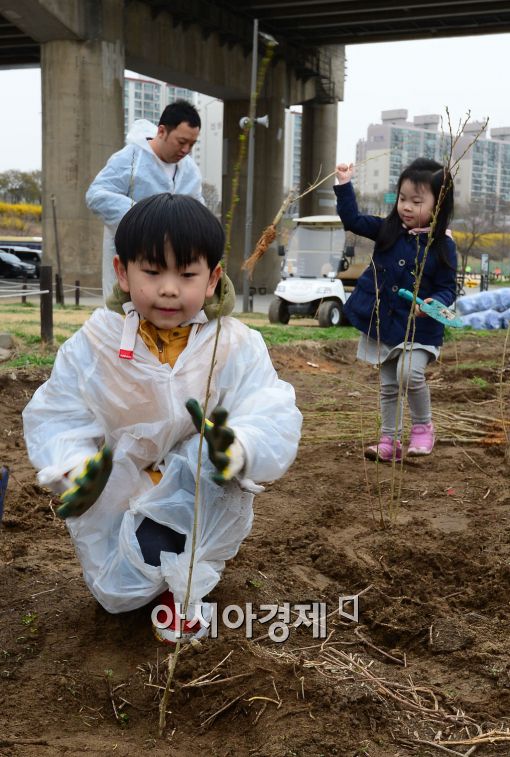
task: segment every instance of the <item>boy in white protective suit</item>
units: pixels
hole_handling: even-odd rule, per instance
[[[36,392],[23,413],[26,446],[40,483],[62,494],[58,515],[65,518],[89,589],[108,612],[117,613],[143,607],[165,591],[159,602],[171,610],[185,599],[190,563],[200,426],[217,327],[218,304],[211,300],[220,286],[224,233],[220,223],[208,209],[190,196],[163,193],[138,202],[121,220],[116,235],[115,272],[125,301],[121,308],[110,298],[59,350],[51,376]],[[261,335],[230,316],[223,316],[207,408],[222,406],[228,410],[228,427],[221,411],[211,413],[212,423],[206,420],[206,441],[202,462],[196,546],[187,621],[154,625],[157,638],[169,642],[206,635],[210,606],[201,601],[218,582],[226,560],[232,558],[251,529],[253,494],[261,489],[255,482],[274,480],[283,475],[295,459],[302,421],[292,386],[277,377]],[[227,289],[222,308],[235,300],[226,276]]]

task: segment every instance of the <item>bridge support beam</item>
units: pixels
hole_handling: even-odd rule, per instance
[[[124,51],[122,41],[122,1],[109,2],[108,24],[101,31],[103,39],[84,41],[62,40],[45,42],[41,47],[43,144],[42,168],[43,184],[43,218],[44,262],[57,266],[52,195],[55,199],[58,238],[63,278],[66,283],[80,279],[82,285],[97,286],[101,267],[102,243],[102,225],[85,206],[85,193],[99,165],[103,165],[108,157],[123,145],[123,103]],[[113,4],[119,7],[111,13]]]
[[[329,104],[307,103],[303,104],[302,130],[301,187],[306,188],[314,182],[319,175],[322,179],[334,170],[336,162],[337,134],[337,103]],[[304,216],[313,215],[335,214],[335,200],[333,190],[334,178],[331,178],[316,190],[305,195],[300,201],[300,215]]]
[[[303,190],[312,184],[317,178],[324,178],[334,170],[336,163],[338,114],[338,101],[344,98],[345,58],[345,49],[343,45],[325,45],[319,49],[320,75],[315,79],[316,89],[315,95],[303,103],[301,170],[301,186]],[[335,201],[332,189],[335,180],[333,177],[316,190],[306,195],[300,202],[300,216],[335,214]]]

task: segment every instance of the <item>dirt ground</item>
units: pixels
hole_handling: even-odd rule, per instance
[[[0,755],[158,754],[269,757],[336,755],[366,757],[464,755],[510,755],[510,497],[501,408],[509,418],[509,386],[500,383],[504,333],[482,338],[475,333],[445,347],[441,360],[429,373],[439,442],[431,458],[406,461],[402,468],[363,462],[362,437],[371,442],[376,435],[377,371],[355,361],[355,342],[308,343],[271,349],[280,376],[294,384],[305,421],[299,457],[287,475],[256,497],[254,528],[211,596],[221,614],[226,605],[291,605],[290,623],[296,620],[295,604],[327,602],[326,638],[314,638],[313,627],[291,627],[288,640],[279,644],[267,636],[270,622],[253,624],[253,639],[247,639],[245,626],[232,630],[219,623],[219,638],[180,653],[164,738],[158,737],[158,701],[166,673],[165,650],[152,638],[149,608],[113,617],[101,609],[86,589],[64,525],[53,516],[49,493],[37,485],[23,445],[20,412],[44,376],[39,370],[0,373],[0,460],[10,466],[11,478],[0,537]],[[358,595],[358,623],[338,614],[339,596]],[[342,606],[354,615],[353,603]]]

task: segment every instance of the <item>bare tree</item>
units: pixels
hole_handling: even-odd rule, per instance
[[[492,217],[484,202],[478,201],[471,201],[470,203],[456,210],[456,215],[460,218],[452,224],[453,229],[462,233],[456,237],[456,244],[461,264],[459,272],[462,277],[464,277],[469,256],[480,257],[481,248],[484,246],[484,236],[494,229]]]
[[[501,266],[504,274],[508,275],[510,259],[510,203],[501,201],[499,207],[499,213],[496,218],[495,231],[491,245],[491,253],[495,259],[501,261]]]
[[[11,203],[21,203],[40,204],[42,192],[41,185],[41,171],[26,172],[14,170],[10,170],[0,173],[0,200]]]

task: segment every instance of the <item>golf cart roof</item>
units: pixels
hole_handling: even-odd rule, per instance
[[[322,225],[329,226],[333,225],[339,227],[342,225],[340,219],[337,215],[316,215],[314,216],[310,216],[297,218],[293,219],[296,224],[303,225]]]

